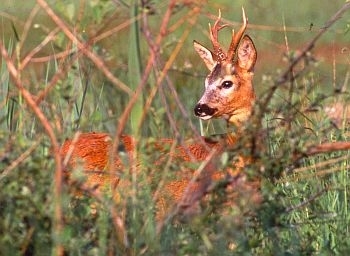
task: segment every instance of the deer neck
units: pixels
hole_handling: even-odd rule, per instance
[[[227,141],[229,145],[231,145],[235,144],[238,139],[244,134],[244,128],[251,118],[255,101],[255,94],[253,89],[250,97],[251,101],[247,103],[247,104],[246,108],[241,108],[226,118],[227,128]]]

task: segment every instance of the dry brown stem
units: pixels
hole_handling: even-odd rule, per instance
[[[56,137],[54,130],[49,121],[39,107],[35,101],[32,95],[24,86],[21,81],[19,77],[19,72],[16,68],[11,58],[2,43],[0,41],[0,48],[1,54],[5,61],[9,72],[12,78],[14,83],[30,108],[32,110],[39,120],[49,138],[51,142],[52,148],[52,152],[55,160],[56,166],[55,174],[54,193],[54,218],[53,229],[55,237],[57,240],[55,248],[55,255],[63,255],[63,247],[60,241],[60,236],[63,230],[63,218],[61,205],[62,181],[63,181],[61,155],[59,154],[60,146]]]

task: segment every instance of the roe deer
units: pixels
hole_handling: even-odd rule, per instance
[[[212,28],[209,24],[210,39],[213,45],[213,52],[194,40],[194,47],[210,72],[205,80],[205,92],[194,108],[195,115],[204,120],[215,118],[224,118],[228,125],[233,125],[239,128],[248,120],[252,113],[255,95],[252,83],[253,75],[253,70],[257,57],[256,49],[250,37],[244,34],[247,24],[247,19],[242,7],[243,24],[238,33],[232,33],[232,41],[226,54],[218,41],[218,31],[228,25],[220,25],[221,17],[221,12]],[[111,139],[106,133],[86,133],[79,135],[76,139],[66,140],[61,149],[62,156],[67,160],[69,166],[74,168],[80,160],[87,178],[86,183],[89,187],[100,189],[112,183],[117,184],[122,182],[118,176],[110,178],[108,168],[112,164],[119,170],[123,170],[123,162],[118,158],[112,163],[108,163],[111,147]],[[157,205],[157,215],[161,216],[174,204],[187,204],[182,206],[186,208],[197,200],[184,200],[185,191],[192,195],[198,193],[198,198],[205,194],[207,188],[213,180],[217,180],[228,175],[223,171],[217,170],[215,165],[209,163],[200,179],[192,180],[194,170],[187,170],[179,172],[176,179],[166,183],[160,193]],[[222,150],[224,145],[233,145],[239,135],[235,136],[228,134],[223,140],[217,141],[203,137],[201,141],[187,143],[177,147],[172,156],[176,159],[183,162],[194,161],[198,162],[208,159],[213,149]],[[127,152],[131,153],[134,149],[133,138],[124,134],[120,139]],[[165,144],[175,143],[170,139],[162,139],[153,145],[163,153]],[[231,170],[237,168],[237,165],[233,165]]]

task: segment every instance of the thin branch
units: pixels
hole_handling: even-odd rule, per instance
[[[118,121],[118,126],[115,133],[112,149],[111,159],[113,163],[114,158],[115,160],[115,155],[116,149],[119,143],[119,137],[121,136],[128,118],[129,118],[131,112],[133,107],[137,101],[144,88],[151,73],[154,64],[156,60],[156,56],[155,52],[159,50],[161,42],[166,35],[167,35],[166,30],[168,24],[173,11],[176,5],[176,0],[170,1],[167,9],[164,15],[159,32],[155,45],[155,49],[150,50],[150,55],[147,64],[140,82],[135,92],[130,99],[129,103],[128,103]]]
[[[0,175],[0,180],[1,180],[7,176],[11,171],[21,164],[24,160],[28,158],[31,154],[40,144],[42,140],[42,137],[39,137],[34,143],[33,145],[32,145],[15,160],[13,161],[11,161],[11,163],[8,167],[4,169]]]
[[[85,183],[81,183],[74,181],[76,180],[71,180],[72,184],[77,186],[80,190],[87,194],[91,196],[106,207],[110,209],[111,211],[111,216],[114,227],[118,237],[117,241],[126,253],[129,249],[130,245],[128,240],[126,227],[125,227],[123,219],[120,217],[116,210],[115,203],[113,200],[106,200],[100,190],[91,188]]]
[[[141,122],[144,120],[145,116],[148,111],[157,92],[162,84],[163,80],[167,78],[167,75],[170,69],[183,45],[198,17],[199,12],[200,8],[196,8],[190,13],[192,18],[182,34],[179,39],[178,42],[173,50],[171,55],[165,64],[158,77],[157,78],[156,86],[152,88],[152,90],[145,104],[142,119],[140,122],[139,126],[141,126]],[[176,133],[176,137],[179,137],[176,127],[175,123],[169,115],[168,117],[171,125]],[[155,56],[156,54],[156,59],[159,65],[160,60],[159,53],[154,51]],[[172,91],[176,97],[176,91],[172,90]],[[149,49],[154,50],[152,46],[151,44]],[[182,105],[180,102],[179,106],[181,109]],[[184,116],[187,112],[183,111]],[[149,39],[148,41],[150,41],[150,37]],[[169,111],[166,112],[169,113]]]
[[[291,213],[290,212],[303,207],[306,206],[306,205],[320,197],[320,196],[329,190],[328,187],[325,187],[325,188],[321,190],[306,200],[297,205],[289,207],[285,210],[287,213]]]
[[[348,160],[349,156],[347,155],[343,155],[345,156],[342,156],[334,158],[314,164],[310,166],[306,166],[298,168],[293,170],[293,173],[298,174],[302,174],[305,172],[309,172],[311,168],[312,169],[317,169],[325,167],[332,165],[336,165],[335,164],[343,161]]]
[[[60,29],[57,27],[51,31],[40,44],[35,47],[34,49],[29,52],[21,62],[19,66],[19,70],[23,70],[27,65],[30,61],[31,63],[33,59],[33,56],[37,53],[47,44],[52,41],[53,41]],[[72,53],[70,52],[65,51],[64,53],[63,51],[64,57]],[[53,58],[58,56],[54,55],[49,59],[45,58],[45,61],[49,61],[52,57]]]
[[[68,27],[54,12],[44,0],[37,0],[38,4],[44,9],[49,16],[57,25],[68,38],[77,45],[78,49],[84,53],[105,75],[108,79],[120,89],[125,92],[129,95],[133,95],[133,93],[129,87],[112,74],[103,61],[100,57],[93,53],[90,49],[90,45],[82,42],[72,33]]]
[[[39,12],[40,8],[38,5],[35,5],[31,11],[29,16],[26,20],[25,24],[24,25],[23,32],[20,39],[19,44],[19,50],[21,50],[26,41],[27,36],[29,32],[30,28],[37,13]]]
[[[305,154],[308,156],[310,156],[322,153],[327,153],[335,151],[341,151],[350,150],[350,142],[342,141],[338,141],[340,142],[331,142],[323,143],[319,145],[313,145],[307,148],[306,152],[302,153]]]
[[[337,21],[341,18],[344,13],[350,8],[350,2],[348,2],[343,5],[326,23],[320,30],[316,35],[307,45],[292,62],[288,68],[281,76],[279,80],[277,81],[276,85],[282,84],[287,81],[289,80],[289,74],[291,74],[294,68],[302,59],[306,57],[308,52],[315,46],[315,44],[320,37]]]
[[[213,148],[210,152],[207,157],[202,163],[195,171],[191,179],[188,183],[184,191],[180,200],[176,204],[171,212],[167,214],[168,215],[157,224],[157,234],[160,234],[164,226],[177,215],[194,205],[197,202],[206,194],[211,183],[211,178],[213,171],[217,169],[217,162],[222,151],[222,145],[218,148]],[[207,182],[200,181],[201,187],[195,190],[195,192],[191,189],[197,182],[200,178],[206,178]]]
[[[307,45],[292,62],[285,71],[280,77],[274,84],[271,88],[268,94],[265,98],[265,101],[260,105],[265,106],[267,106],[270,101],[271,100],[274,93],[277,89],[281,85],[287,82],[288,81],[294,81],[296,77],[294,76],[290,76],[296,65],[302,60],[307,57],[307,53],[315,46],[315,44],[320,37],[337,21],[341,18],[344,13],[350,8],[350,2],[347,2],[329,19],[317,34]],[[262,114],[266,111],[262,111],[262,113],[260,114]]]
[[[19,74],[13,62],[5,48],[0,41],[0,49],[2,57],[6,60],[7,68],[16,86],[30,108],[32,110],[39,120],[47,134],[50,139],[53,150],[52,150],[56,165],[55,175],[54,194],[55,203],[54,206],[54,220],[53,229],[57,240],[56,244],[55,251],[57,255],[63,255],[63,246],[60,240],[60,236],[63,230],[63,223],[61,203],[62,199],[61,192],[62,194],[62,183],[63,179],[62,172],[62,165],[60,153],[60,147],[55,134],[54,130],[51,125],[49,121],[41,110],[36,103],[31,94],[23,85],[21,80],[19,78]]]

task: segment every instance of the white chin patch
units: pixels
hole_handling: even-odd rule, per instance
[[[212,116],[210,115],[207,115],[203,116],[198,117],[203,120],[208,120],[212,118]]]

